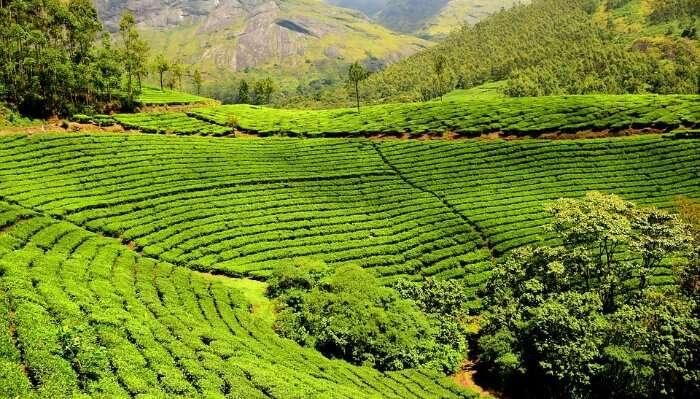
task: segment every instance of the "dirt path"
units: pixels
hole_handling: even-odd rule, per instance
[[[474,377],[476,373],[473,362],[469,361],[465,361],[458,372],[451,376],[452,380],[458,385],[476,392],[486,398],[503,399],[507,399],[499,393],[485,389],[477,384],[474,380]]]

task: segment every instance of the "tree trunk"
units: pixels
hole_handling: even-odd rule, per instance
[[[163,90],[163,72],[160,72],[160,88],[162,92]]]
[[[358,82],[355,82],[355,86],[356,98],[357,110],[359,114],[360,112],[360,107],[359,90],[359,86]]]

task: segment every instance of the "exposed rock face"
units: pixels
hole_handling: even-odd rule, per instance
[[[238,70],[272,63],[277,64],[286,62],[289,58],[306,56],[309,52],[319,57],[333,56],[340,58],[349,53],[361,53],[358,48],[348,48],[344,39],[362,45],[363,41],[381,38],[387,41],[386,52],[371,55],[385,59],[408,55],[427,45],[424,41],[411,37],[398,35],[375,25],[365,16],[357,12],[332,6],[320,0],[95,0],[99,15],[109,30],[114,31],[118,29],[119,18],[126,9],[134,12],[139,25],[146,33],[156,51],[162,51],[192,63],[202,62],[229,69]]]

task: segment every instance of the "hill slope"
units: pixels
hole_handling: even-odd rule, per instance
[[[201,64],[211,78],[220,77],[222,72],[244,71],[250,68],[267,68],[276,74],[303,77],[316,76],[319,69],[363,59],[378,59],[384,62],[396,60],[431,44],[418,38],[398,34],[380,26],[357,12],[329,5],[319,0],[248,0],[192,1],[154,0],[144,2],[122,0],[96,1],[99,14],[107,27],[115,31],[119,17],[124,10],[133,10],[142,31],[154,53],[163,52],[171,59],[181,59],[185,64]]]
[[[444,377],[417,371],[408,371],[383,374],[370,368],[351,366],[344,362],[328,359],[311,349],[305,349],[274,334],[262,284],[244,280],[227,279],[195,272],[143,256],[120,242],[91,232],[69,223],[0,200],[0,395],[4,397],[73,397],[77,396],[127,398],[140,396],[157,397],[217,397],[271,398],[314,397],[352,398],[470,397]]]
[[[377,98],[433,98],[452,87],[467,88],[491,81],[505,80],[508,94],[519,96],[561,94],[653,92],[666,93],[697,93],[700,60],[697,41],[692,35],[683,33],[698,25],[699,10],[683,0],[673,2],[686,5],[669,14],[657,12],[666,2],[630,1],[617,4],[595,0],[534,0],[531,4],[518,6],[490,17],[472,27],[466,27],[450,35],[446,41],[390,67],[385,71],[370,78],[366,86],[370,96]],[[446,76],[448,83],[438,85],[432,71],[435,60],[439,55],[447,58]]]

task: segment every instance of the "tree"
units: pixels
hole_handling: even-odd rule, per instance
[[[197,95],[201,95],[200,94],[202,83],[202,76],[201,72],[197,69],[195,69],[192,75],[192,79],[195,90]]]
[[[271,98],[272,94],[275,90],[274,84],[271,78],[267,77],[267,78],[260,80],[256,81],[253,86],[253,102],[256,104],[268,104],[271,102]]]
[[[99,60],[95,60],[95,48],[101,28],[95,8],[89,0],[60,1],[56,0],[24,0],[5,2],[0,9],[0,71],[0,100],[24,113],[35,116],[73,113],[77,108],[99,106],[103,98],[95,95],[94,78]]]
[[[548,208],[553,220],[550,229],[562,245],[527,247],[515,250],[497,265],[482,294],[486,309],[478,339],[479,358],[484,366],[504,387],[521,386],[528,388],[518,396],[547,397],[694,397],[698,392],[700,377],[697,373],[697,357],[700,344],[700,324],[695,316],[699,304],[677,284],[659,289],[649,283],[650,273],[662,264],[691,261],[689,228],[676,216],[653,208],[639,208],[619,197],[593,192],[580,199],[563,199],[553,202]]]
[[[332,269],[320,262],[308,261],[299,261],[295,264],[284,265],[276,269],[269,281],[268,295],[276,299],[280,306],[276,326],[279,333],[306,346],[314,347],[329,357],[344,359],[356,364],[373,366],[381,370],[397,370],[425,365],[442,370],[453,370],[465,354],[465,347],[460,353],[450,345],[438,342],[439,331],[434,322],[417,308],[413,301],[401,298],[395,291],[382,285],[372,273],[352,264]]]
[[[247,104],[251,102],[250,92],[248,83],[246,80],[242,79],[240,82],[238,93],[238,97],[237,101],[238,103]]]
[[[355,63],[351,64],[348,70],[348,80],[350,84],[354,86],[354,88],[356,103],[358,114],[360,111],[360,101],[359,86],[360,82],[367,78],[367,73],[364,67],[358,62],[353,62]]]
[[[171,90],[175,85],[177,83],[178,90],[182,90],[182,78],[184,74],[183,66],[178,60],[172,63],[170,69],[172,74],[171,79],[172,77],[172,81]]]
[[[163,89],[163,79],[164,73],[170,70],[170,65],[164,55],[160,54],[156,59],[155,67],[159,74],[160,82],[160,86],[161,92]]]
[[[444,94],[446,88],[445,87],[444,79],[446,64],[447,66],[447,59],[442,53],[437,54],[433,62],[433,69],[435,76],[436,85],[435,89],[440,98],[442,102]]]
[[[148,48],[145,42],[141,39],[136,27],[135,15],[130,11],[126,11],[122,16],[120,21],[119,28],[122,44],[122,60],[126,74],[126,90],[129,103],[133,103],[134,95],[133,78],[138,79],[139,91],[141,84],[141,78],[144,73],[147,62],[147,56]]]

